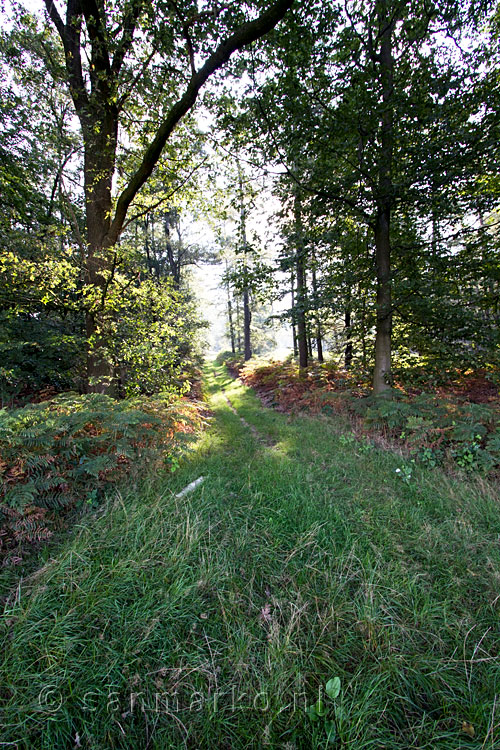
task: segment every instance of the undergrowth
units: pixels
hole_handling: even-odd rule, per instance
[[[305,410],[324,414],[345,413],[358,420],[358,428],[367,433],[377,432],[398,444],[414,459],[432,467],[443,465],[465,471],[478,471],[491,476],[500,475],[500,407],[497,399],[488,403],[474,403],[442,389],[434,393],[413,393],[394,388],[391,398],[370,396],[365,384],[352,374],[339,370],[334,363],[313,364],[302,374],[294,362],[272,362],[255,359],[246,363],[229,359],[228,365],[248,385],[256,388],[265,403],[286,412]]]
[[[96,507],[110,489],[126,476],[135,479],[157,465],[176,467],[182,446],[182,438],[195,431],[202,419],[200,405],[170,395],[119,401],[100,394],[79,395],[66,393],[51,400],[17,409],[0,411],[0,476],[2,483],[0,494],[0,555],[6,565],[21,561],[26,544],[48,540],[69,510],[84,505]]]

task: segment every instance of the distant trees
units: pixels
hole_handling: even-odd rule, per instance
[[[314,306],[332,311],[343,330],[345,365],[350,366],[355,356],[372,365],[374,393],[390,392],[393,378],[393,350],[396,342],[398,357],[413,351],[442,353],[442,343],[453,340],[458,360],[469,346],[480,354],[473,342],[486,339],[481,329],[482,309],[477,293],[492,270],[492,263],[476,261],[476,287],[460,295],[462,264],[474,246],[479,253],[480,235],[491,248],[492,238],[477,223],[497,205],[499,194],[490,177],[498,171],[498,112],[492,76],[496,68],[495,53],[482,32],[488,5],[389,0],[372,0],[367,4],[351,0],[341,7],[334,3],[296,8],[277,32],[275,45],[254,58],[254,84],[244,125],[253,129],[253,142],[260,141],[266,158],[287,169],[277,193],[284,199],[288,192],[290,208],[283,225],[288,239],[293,222],[295,244],[306,248],[311,269],[318,269]],[[296,254],[294,309],[301,367],[306,361],[303,313],[304,304],[302,250]],[[480,361],[495,355],[496,335],[492,330]],[[266,74],[272,58],[281,60],[272,79]]]
[[[29,13],[20,12],[12,29],[2,34],[0,51],[8,71],[2,78],[0,199],[4,210],[0,225],[0,301],[12,332],[24,317],[32,328],[60,334],[61,372],[73,361],[90,390],[136,391],[142,355],[156,386],[170,374],[175,379],[190,336],[175,316],[199,325],[182,277],[189,264],[214,260],[213,250],[187,240],[182,230],[189,191],[198,192],[193,181],[213,156],[192,113],[200,92],[214,82],[205,101],[223,134],[227,162],[234,160],[232,181],[226,187],[235,225],[223,281],[230,343],[250,358],[259,332],[263,300],[279,296],[291,299],[288,315],[300,366],[305,369],[314,353],[321,362],[325,347],[338,352],[346,368],[371,369],[374,393],[389,393],[399,365],[420,359],[488,364],[498,358],[498,233],[494,225],[499,196],[498,44],[492,3],[381,0],[330,2],[280,0],[199,8],[190,1],[147,4],[137,0],[102,5],[91,0],[67,0],[64,6],[45,0],[48,22],[43,28]],[[282,172],[273,189],[281,204],[273,281],[269,259],[261,258],[249,226],[248,178],[236,165],[244,154],[265,171],[271,166]],[[217,176],[206,182],[205,205],[219,201]],[[224,66],[242,82],[234,88],[218,73]],[[274,29],[266,45],[251,44]],[[85,341],[86,365],[81,362],[82,336]],[[145,320],[152,332],[147,344]]]

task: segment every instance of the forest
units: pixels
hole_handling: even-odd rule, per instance
[[[372,748],[493,749],[500,745],[500,492],[500,4],[492,0],[4,0],[0,12],[0,745],[14,748],[145,748]]]

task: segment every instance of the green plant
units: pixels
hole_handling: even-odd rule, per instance
[[[472,441],[462,443],[459,448],[454,448],[451,450],[451,454],[458,466],[462,469],[469,471],[478,467],[481,451],[481,434],[474,434]]]
[[[442,452],[437,449],[435,449],[428,447],[423,447],[420,451],[415,453],[416,458],[421,462],[431,468],[434,468],[442,463]]]
[[[306,714],[313,723],[317,722],[322,724],[326,737],[327,743],[334,743],[337,737],[337,722],[342,714],[342,708],[334,702],[339,697],[341,690],[341,679],[337,676],[328,680],[324,688],[325,693],[329,701],[326,701],[322,696],[322,690],[320,690],[320,696],[317,701],[306,709]]]
[[[7,533],[11,544],[34,540],[39,534],[27,534],[21,518],[33,514],[33,508],[43,509],[44,537],[48,536],[47,525],[53,517],[76,505],[96,506],[110,488],[127,475],[139,476],[147,470],[162,463],[173,470],[177,469],[182,445],[181,435],[186,437],[201,424],[200,405],[162,394],[146,399],[117,401],[105,395],[93,394],[84,395],[64,394],[43,403],[29,405],[20,409],[0,411],[0,477],[2,484],[0,491],[0,525]]]
[[[406,484],[410,484],[412,478],[413,472],[413,466],[404,465],[395,469],[395,474],[400,477],[402,481]]]
[[[347,434],[343,434],[339,437],[339,441],[343,446],[353,445],[357,442],[356,437],[354,433],[349,433]]]

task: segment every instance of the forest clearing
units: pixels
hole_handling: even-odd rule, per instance
[[[0,746],[17,750],[214,748],[488,750],[500,747],[500,9],[499,0],[3,0],[0,17]]]

